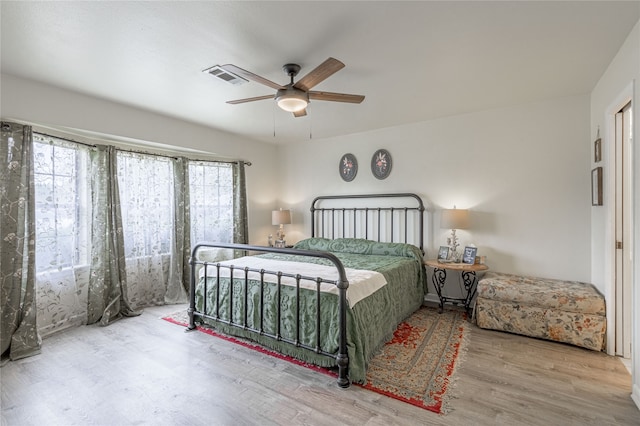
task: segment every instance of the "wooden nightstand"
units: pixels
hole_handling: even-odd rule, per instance
[[[486,265],[482,264],[448,263],[442,263],[436,259],[424,260],[424,264],[434,269],[432,278],[432,282],[435,288],[440,301],[440,312],[442,312],[445,303],[462,304],[470,315],[470,305],[476,291],[477,279],[477,273],[486,271],[490,268]],[[465,298],[453,298],[443,295],[442,291],[446,282],[447,271],[454,271],[459,272],[466,292]]]

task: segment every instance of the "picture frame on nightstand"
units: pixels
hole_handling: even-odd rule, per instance
[[[449,246],[440,246],[437,259],[439,261],[445,261],[448,259],[449,251]]]
[[[465,247],[462,260],[464,264],[474,264],[477,252],[477,247]]]

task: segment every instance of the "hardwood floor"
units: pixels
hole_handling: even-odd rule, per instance
[[[630,374],[617,358],[575,347],[472,327],[466,355],[459,368],[448,415],[438,415],[354,386],[346,390],[338,388],[333,378],[198,332],[186,333],[178,326],[159,319],[163,315],[176,311],[177,306],[147,308],[142,316],[121,320],[107,327],[86,326],[59,333],[44,340],[41,355],[10,363],[0,369],[1,385],[2,425],[254,425],[333,425],[337,424],[358,425],[640,425],[640,412],[630,398]]]

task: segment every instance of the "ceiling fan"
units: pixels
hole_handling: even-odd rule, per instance
[[[226,103],[233,104],[238,104],[268,99],[275,99],[279,107],[285,111],[292,112],[295,117],[305,116],[307,106],[311,100],[316,100],[351,103],[361,103],[366,96],[359,95],[309,90],[346,66],[336,59],[330,57],[295,83],[294,78],[299,72],[301,68],[298,64],[285,64],[282,69],[290,78],[290,83],[284,86],[281,85],[231,64],[222,65],[219,67],[228,72],[264,85],[277,90],[276,95],[267,95],[229,101]]]

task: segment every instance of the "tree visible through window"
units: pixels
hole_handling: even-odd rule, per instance
[[[35,257],[36,275],[35,280],[37,319],[37,326],[40,333],[45,336],[56,330],[86,322],[86,309],[87,285],[77,278],[81,270],[88,271],[90,248],[90,198],[88,164],[88,147],[35,133],[33,138],[35,213]]]
[[[36,250],[36,271],[52,270],[79,265],[86,265],[88,261],[88,218],[87,207],[89,207],[87,181],[87,150],[76,144],[70,144],[58,139],[47,138],[36,134],[34,138],[34,160]]]
[[[202,241],[233,242],[233,172],[231,164],[224,163],[198,162],[192,161],[189,165],[190,206],[191,226],[191,244]]]
[[[118,172],[118,179],[125,250],[125,258],[132,258],[170,253],[173,233],[173,166],[168,158],[127,152],[118,152],[117,156]]]

